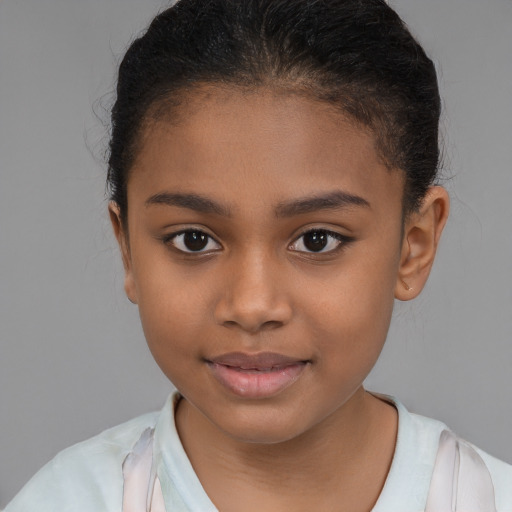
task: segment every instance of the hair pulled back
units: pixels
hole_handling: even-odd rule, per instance
[[[120,65],[116,101],[112,110],[112,127],[108,175],[107,179],[112,200],[118,204],[125,223],[127,208],[127,183],[145,121],[162,107],[170,117],[184,93],[204,83],[255,88],[259,86],[285,88],[303,93],[336,106],[355,121],[373,130],[380,155],[389,167],[402,169],[405,173],[404,213],[408,213],[418,207],[437,173],[439,159],[438,136],[440,101],[434,65],[397,15],[383,0],[181,0],[155,18],[144,35],[132,43]]]

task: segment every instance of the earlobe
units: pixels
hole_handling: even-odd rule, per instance
[[[128,237],[122,222],[119,206],[114,201],[110,201],[108,208],[110,218],[115,236],[118,242],[121,253],[125,275],[124,282],[124,287],[127,297],[133,304],[137,303],[136,287],[134,281]]]
[[[439,186],[432,186],[428,191],[419,210],[411,214],[405,223],[400,262],[395,291],[395,298],[405,301],[416,297],[424,287],[432,267],[441,235],[449,214],[449,196],[445,189]]]

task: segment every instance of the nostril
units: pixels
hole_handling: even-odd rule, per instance
[[[257,332],[261,331],[272,330],[281,326],[285,324],[280,321],[267,321],[260,324],[256,323],[252,326],[245,322],[243,323],[231,320],[227,320],[223,322],[223,326],[230,328],[241,328],[249,332]]]
[[[267,321],[261,326],[261,330],[269,330],[277,328],[283,325],[283,322],[277,321]]]
[[[254,271],[249,275],[245,272],[238,273],[231,284],[219,298],[214,307],[214,316],[217,324],[230,328],[236,327],[250,333],[273,330],[288,323],[293,315],[289,298],[282,288],[277,285],[276,280],[267,276],[256,276]]]

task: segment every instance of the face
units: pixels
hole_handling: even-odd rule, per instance
[[[390,323],[401,248],[403,172],[386,168],[376,153],[373,137],[324,104],[296,95],[258,91],[250,93],[212,88],[180,107],[179,122],[156,121],[147,127],[128,182],[128,237],[124,237],[127,294],[138,305],[147,342],[157,363],[191,405],[210,420],[213,425],[233,438],[254,442],[278,442],[298,436],[340,412],[356,396],[382,349]]]

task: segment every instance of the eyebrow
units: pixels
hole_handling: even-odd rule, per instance
[[[301,198],[292,201],[279,204],[276,209],[276,217],[288,217],[310,213],[320,210],[332,209],[332,210],[348,208],[354,206],[367,208],[371,207],[369,202],[364,198],[342,191],[335,191],[329,193]]]
[[[332,209],[332,210],[348,208],[355,206],[359,207],[370,208],[370,203],[363,198],[343,191],[334,191],[329,193],[312,196],[308,196],[287,202],[279,203],[276,207],[275,212],[276,218],[289,217],[310,213],[320,210]],[[231,217],[231,209],[209,198],[197,194],[189,193],[176,193],[162,192],[149,197],[145,202],[145,206],[158,205],[175,206],[190,209],[202,213]]]
[[[175,206],[188,209],[207,214],[215,214],[230,217],[231,215],[230,209],[213,200],[197,194],[190,194],[161,192],[150,197],[145,202],[146,207],[153,205],[160,205]]]

